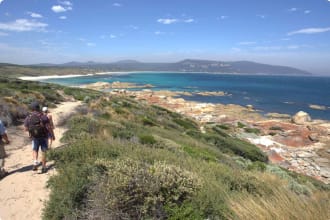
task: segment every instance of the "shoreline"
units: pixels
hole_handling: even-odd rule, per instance
[[[156,73],[153,71],[116,71],[112,72],[108,71],[109,72],[98,72],[89,74],[53,75],[41,76],[19,77],[23,80],[41,81],[49,79],[55,79],[68,78],[81,77],[103,75],[109,75],[109,77],[117,75],[121,75],[139,73],[153,74],[162,73],[169,73],[172,71],[161,71]],[[303,106],[295,111],[281,111],[280,114],[285,115],[289,115],[291,116],[300,110],[302,110],[309,113],[314,119],[330,121],[330,118],[326,117],[327,111],[330,111],[330,106],[311,103],[306,103],[307,106]],[[141,90],[145,88],[153,88],[152,91],[163,91],[158,88],[150,84],[135,86],[126,86],[125,88],[124,84],[138,84],[130,82],[118,82],[124,86],[118,86],[114,87],[108,86],[102,86],[101,88],[97,88],[96,84],[101,83],[113,84],[117,81],[111,82],[99,82],[84,84],[74,84],[66,83],[62,85],[68,86],[85,88],[92,84],[96,85],[94,89],[103,91],[107,92],[111,89],[132,90]],[[207,101],[207,95],[201,95],[206,97],[202,101],[199,97],[191,99],[189,97],[187,100],[203,103],[222,104],[234,104],[242,106],[250,105],[261,112],[261,114],[265,116],[270,113],[274,113],[273,109],[266,109],[256,103],[252,100],[250,103],[244,102],[245,104],[234,100],[233,102],[226,100],[215,100]],[[187,96],[198,95],[199,90],[193,91],[186,89],[181,91],[166,89],[172,93],[176,93],[183,98],[186,98],[185,94],[192,93]],[[200,91],[200,93],[216,93],[216,91]],[[225,96],[231,96],[230,92],[224,91],[220,91],[225,93]],[[178,74],[187,74],[187,72],[181,72]],[[283,102],[290,105],[294,103],[289,103]],[[192,71],[191,74],[195,74]],[[326,113],[321,113],[325,111]],[[107,91],[104,90],[107,89]]]
[[[330,185],[330,121],[314,119],[310,121],[307,119],[301,123],[294,120],[297,114],[288,118],[279,118],[266,117],[248,106],[216,104],[187,101],[183,99],[151,91],[129,91],[123,92],[117,91],[113,91],[109,94],[127,96],[152,105],[156,105],[194,119],[199,122],[201,133],[207,127],[222,125],[228,128],[231,135],[235,136],[240,139],[245,140],[257,146],[268,155],[269,161],[286,169],[312,177]]]
[[[300,75],[290,74],[286,75],[280,74],[276,74],[254,73],[253,74],[247,73],[233,73],[211,72],[199,72],[171,71],[106,71],[104,72],[98,72],[86,74],[75,74],[59,75],[55,75],[33,76],[24,76],[18,77],[19,79],[24,80],[29,80],[34,81],[51,79],[64,78],[84,77],[84,76],[105,75],[110,75],[112,74],[117,75],[121,75],[139,73],[155,74],[160,73],[169,73],[190,74],[208,74],[223,75],[227,75],[248,76],[275,76],[282,77],[280,76],[287,77],[285,76],[296,77],[330,77],[330,76],[324,75],[317,75],[313,74],[309,75]]]

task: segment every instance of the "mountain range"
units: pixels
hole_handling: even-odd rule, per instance
[[[102,63],[90,61],[86,62],[71,62],[60,64],[37,64],[31,66],[54,67],[59,67],[82,68],[94,69],[104,71],[162,71],[185,72],[208,72],[212,73],[245,74],[287,75],[312,75],[309,72],[295,68],[284,66],[263,64],[249,61],[236,61],[230,62],[220,61],[204,60],[186,59],[178,62],[168,63],[149,63],[141,62],[133,60],[124,60],[116,62],[108,63]]]

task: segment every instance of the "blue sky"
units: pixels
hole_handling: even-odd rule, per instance
[[[62,63],[72,61],[84,61],[113,62],[124,59],[133,59],[146,62],[170,62],[177,61],[187,58],[221,60],[226,61],[247,60],[271,64],[288,65],[321,74],[330,74],[330,0],[175,0],[34,0],[0,0],[0,62],[6,62],[20,64],[51,63]]]

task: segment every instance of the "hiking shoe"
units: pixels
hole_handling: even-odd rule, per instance
[[[33,166],[32,170],[35,171],[37,171],[38,167],[38,165],[33,165]]]
[[[41,172],[42,173],[46,173],[47,171],[47,167],[42,167]]]

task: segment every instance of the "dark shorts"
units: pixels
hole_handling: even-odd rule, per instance
[[[40,148],[42,149],[40,150],[44,152],[48,150],[48,138],[34,138],[32,142],[32,147],[34,151],[39,151],[39,147]]]

